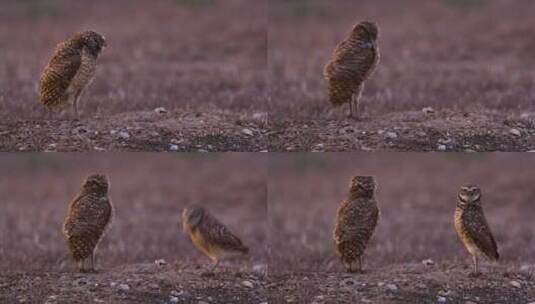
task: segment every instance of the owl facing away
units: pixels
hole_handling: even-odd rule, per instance
[[[333,106],[337,107],[342,105],[348,103],[350,111],[349,116],[354,117],[359,115],[359,101],[365,82],[374,71],[379,61],[379,49],[377,44],[378,34],[378,27],[375,22],[364,21],[354,26],[349,36],[336,46],[329,61],[324,68],[323,74],[327,84],[329,100]]]
[[[376,202],[374,196],[376,185],[374,178],[370,176],[356,176],[351,180],[349,192],[347,199],[343,201],[337,211],[334,233],[334,239],[337,253],[348,271],[353,273],[362,271],[362,257],[369,241],[373,234],[377,225],[379,216],[379,210]]]
[[[467,250],[472,255],[473,261],[473,271],[471,274],[475,276],[479,275],[478,256],[484,256],[493,261],[497,261],[499,258],[498,247],[485,217],[481,203],[481,190],[478,186],[472,185],[465,185],[460,188],[457,204],[454,215],[454,225],[459,238]]]
[[[80,192],[69,205],[68,213],[63,226],[63,232],[67,241],[68,248],[74,260],[76,261],[81,272],[95,271],[95,254],[97,246],[105,232],[111,221],[113,209],[108,193],[110,186],[106,175],[95,174],[87,177],[83,184]]]
[[[41,76],[39,85],[40,95],[40,101],[50,110],[61,108],[71,104],[75,117],[78,117],[78,104],[81,96],[84,91],[92,81],[94,77],[97,64],[97,60],[102,50],[106,45],[106,40],[103,36],[93,31],[85,31],[76,34],[57,46],[52,58],[44,70]]]
[[[212,271],[217,267],[220,257],[226,253],[233,253],[248,254],[249,250],[236,235],[231,232],[227,227],[220,222],[205,209],[199,206],[191,206],[183,210],[182,215],[182,225],[183,231],[187,234],[194,245],[198,249],[212,260],[214,264]]]

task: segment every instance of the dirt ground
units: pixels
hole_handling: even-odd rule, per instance
[[[488,151],[521,151],[534,150],[535,84],[534,63],[535,40],[531,34],[535,22],[531,13],[535,8],[535,3],[528,1],[490,0],[418,0],[398,1],[378,0],[347,1],[297,0],[291,1],[273,0],[269,7],[268,79],[270,92],[269,107],[271,134],[269,141],[271,151],[355,151],[378,150],[411,151],[461,151],[465,150]],[[333,49],[358,20],[373,19],[380,25],[379,45],[381,52],[381,60],[376,71],[367,83],[362,98],[362,121],[353,121],[345,118],[346,108],[334,111],[327,100],[325,82],[322,76],[322,70]],[[426,115],[421,111],[425,109],[434,112]],[[392,136],[385,137],[385,132],[395,132]],[[346,135],[345,128],[354,129]],[[437,143],[442,138],[446,143]]]
[[[177,145],[179,150],[258,151],[267,149],[267,141],[255,130],[244,130],[234,125],[240,120],[254,124],[257,119],[266,120],[267,76],[266,54],[267,0],[232,0],[224,1],[202,0],[169,0],[163,1],[131,0],[105,1],[30,0],[26,1],[3,1],[0,5],[0,41],[4,42],[0,62],[0,151],[36,150],[41,151],[54,144],[61,151],[90,151],[96,146],[104,150],[121,150],[154,151],[169,150],[170,138],[185,142]],[[95,80],[82,98],[82,113],[79,122],[60,115],[49,117],[38,100],[38,79],[57,44],[76,32],[88,29],[98,31],[106,37],[108,46],[101,55]],[[138,128],[143,130],[125,143],[109,132],[110,123],[115,129]],[[80,123],[99,133],[91,143],[81,144],[76,128]],[[162,116],[146,114],[160,107],[171,113],[162,120]],[[253,128],[266,128],[262,123]]]
[[[174,296],[181,303],[220,303],[224,298],[236,303],[262,303],[267,295],[263,291],[267,269],[267,217],[265,181],[267,175],[265,154],[166,154],[154,155],[142,153],[122,154],[32,154],[7,154],[1,156],[0,190],[2,211],[0,217],[0,303],[171,303]],[[100,243],[97,258],[98,274],[79,274],[67,253],[61,229],[69,201],[76,195],[84,177],[91,172],[106,172],[111,180],[111,198],[115,208],[115,214],[111,228]],[[194,203],[203,205],[234,231],[250,249],[250,258],[235,258],[224,261],[219,270],[210,277],[211,261],[195,249],[179,228],[180,213],[184,207]],[[165,260],[165,265],[157,266],[154,261]]]
[[[526,304],[535,301],[535,241],[531,216],[534,211],[535,192],[532,187],[535,177],[531,165],[535,159],[535,155],[529,153],[471,154],[381,153],[309,153],[275,154],[271,157],[268,187],[269,255],[269,289],[275,303],[438,303],[439,297],[444,297],[447,303],[513,303]],[[348,275],[336,255],[332,238],[336,209],[346,196],[350,178],[354,175],[375,175],[378,184],[377,199],[381,214],[376,232],[367,249],[364,259],[365,274],[360,275]],[[453,216],[458,188],[466,183],[475,183],[483,188],[483,204],[487,218],[498,244],[500,255],[499,263],[482,262],[483,276],[473,279],[468,277],[472,260],[458,240],[453,225]],[[430,265],[424,266],[421,262],[431,259]]]

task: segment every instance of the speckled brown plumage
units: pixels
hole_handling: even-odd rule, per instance
[[[478,256],[483,255],[489,259],[494,261],[499,259],[497,245],[486,220],[481,203],[481,191],[479,187],[472,185],[462,186],[458,194],[458,200],[454,216],[454,224],[457,234],[461,241],[472,256],[474,267],[473,274],[479,274],[478,263]]]
[[[78,102],[84,90],[91,82],[95,74],[97,59],[102,49],[106,45],[105,38],[101,35],[92,31],[86,31],[77,34],[58,45],[51,60],[45,68],[40,79],[40,100],[48,109],[61,108],[68,105],[72,105],[74,113],[78,117]]]
[[[337,252],[349,272],[358,272],[362,270],[362,257],[369,241],[372,236],[377,224],[379,216],[379,210],[376,202],[374,198],[375,184],[374,178],[370,176],[355,176],[351,182],[348,198],[342,203],[337,212],[334,234],[334,238]]]
[[[220,256],[226,252],[237,252],[247,254],[250,249],[243,245],[242,241],[205,209],[199,206],[193,206],[183,210],[182,215],[182,222],[183,230],[189,237],[194,245],[214,262],[213,270],[217,266]]]
[[[372,22],[364,21],[355,26],[349,36],[339,44],[335,49],[330,60],[324,68],[324,76],[327,82],[329,98],[330,102],[336,107],[348,103],[350,107],[350,116],[354,115],[353,106],[358,117],[358,104],[365,82],[373,72],[379,60],[379,50],[377,44],[378,32],[378,28],[376,24]]]
[[[103,175],[96,174],[90,176],[84,181],[81,191],[70,204],[68,212],[63,228],[63,232],[67,240],[69,250],[73,258],[78,264],[80,271],[90,271],[94,270],[94,255],[96,248],[111,220],[112,214],[112,205],[108,195],[109,184],[107,178]],[[88,261],[90,266],[86,268]]]

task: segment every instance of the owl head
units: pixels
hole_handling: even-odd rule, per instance
[[[106,45],[106,41],[104,36],[100,34],[93,31],[86,31],[78,34],[82,43],[84,47],[86,47],[93,56],[98,56],[102,50]]]
[[[478,186],[474,185],[465,185],[460,188],[458,195],[458,206],[462,208],[463,208],[469,205],[475,204],[479,204],[480,202],[481,194],[481,190]]]
[[[195,229],[200,223],[205,215],[205,211],[204,208],[199,206],[194,205],[184,209],[182,213],[182,219],[183,227],[185,228],[189,226],[190,229]]]
[[[373,176],[356,176],[351,179],[350,186],[350,197],[373,197],[376,187],[375,180]]]
[[[376,41],[378,38],[378,27],[376,23],[374,22],[368,21],[364,21],[359,23],[353,28],[353,33],[358,35],[360,37],[365,36],[368,40],[372,41]]]
[[[102,174],[92,174],[87,177],[82,186],[83,190],[87,192],[96,193],[106,194],[110,188],[110,184],[106,176]]]

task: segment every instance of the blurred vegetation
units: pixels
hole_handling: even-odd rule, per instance
[[[448,6],[459,7],[465,8],[480,7],[486,4],[487,4],[488,0],[439,0],[443,3]]]
[[[181,6],[199,7],[211,5],[215,4],[216,0],[175,0],[175,3]]]
[[[0,16],[12,16],[25,17],[35,19],[46,17],[56,17],[60,15],[62,6],[58,0],[20,0],[16,1],[0,1]]]
[[[327,4],[323,2],[304,0],[273,0],[270,6],[270,13],[277,16],[283,16],[299,18],[311,16],[316,16],[318,17],[325,16],[325,4]]]

